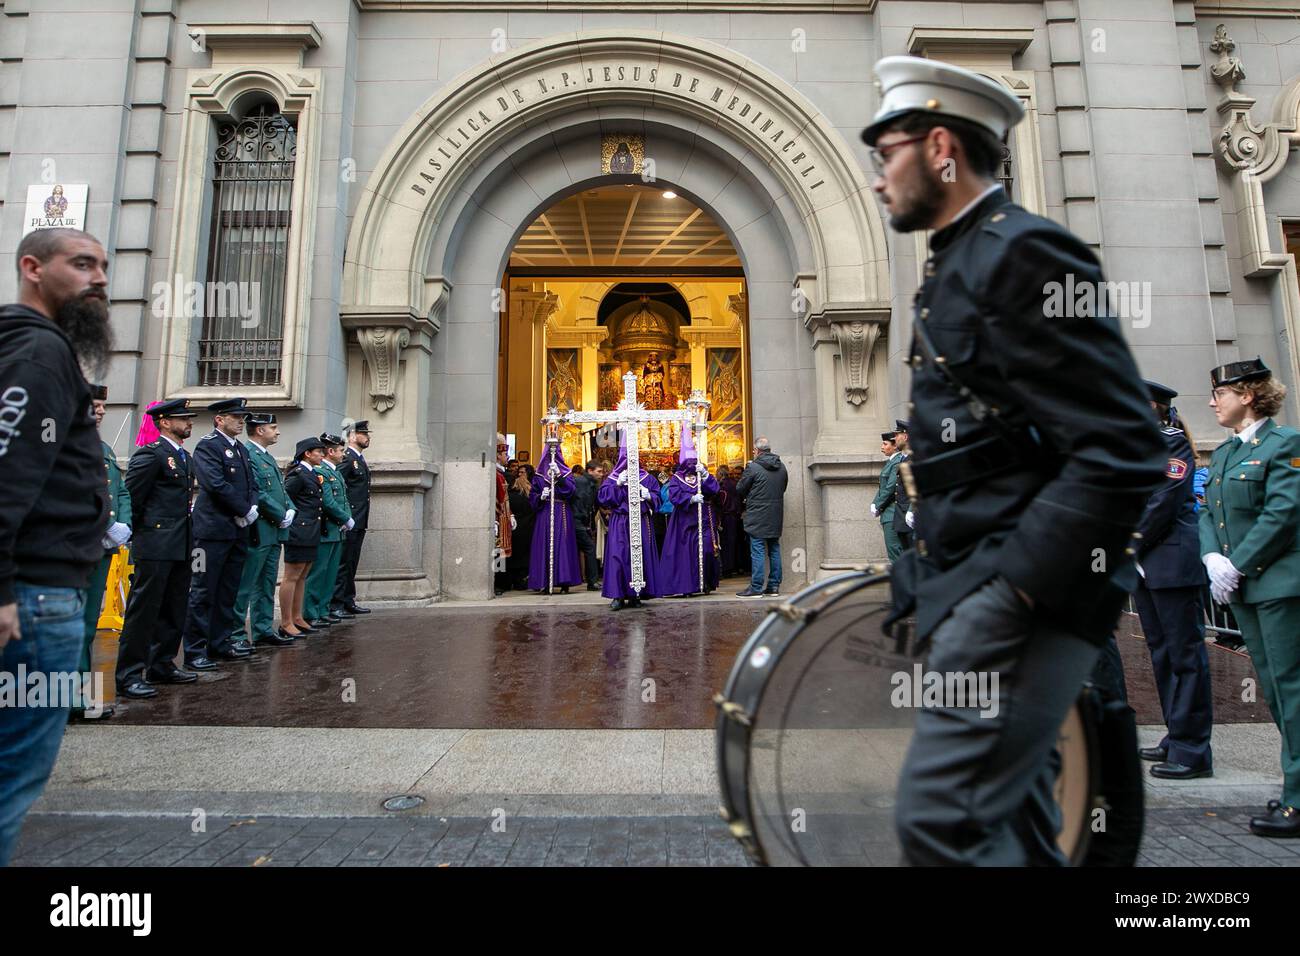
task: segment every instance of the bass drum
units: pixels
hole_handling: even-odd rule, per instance
[[[885,637],[880,626],[890,607],[889,577],[881,567],[838,575],[808,587],[772,610],[743,646],[717,703],[716,746],[724,818],[753,861],[762,865],[897,865],[903,861],[894,828],[894,807],[899,773],[911,738],[915,712],[910,696],[923,671],[908,637]],[[1097,718],[1086,694],[1066,718],[1057,741],[1061,768],[1055,793],[1064,819],[1059,845],[1073,865],[1086,860],[1099,792]]]

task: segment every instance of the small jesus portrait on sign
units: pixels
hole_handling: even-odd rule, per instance
[[[626,133],[616,133],[602,135],[602,174],[635,174],[641,172],[645,153],[644,136],[640,134]]]

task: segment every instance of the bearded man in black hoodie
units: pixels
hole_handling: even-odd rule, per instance
[[[16,249],[20,302],[0,307],[0,468],[6,476],[5,494],[0,495],[0,867],[9,861],[26,811],[41,793],[56,760],[69,710],[71,685],[78,677],[88,579],[103,553],[102,541],[111,515],[90,387],[81,368],[98,378],[105,373],[112,347],[107,294],[107,259],[101,244],[83,231],[53,228],[29,233]],[[44,690],[33,677],[44,674]]]

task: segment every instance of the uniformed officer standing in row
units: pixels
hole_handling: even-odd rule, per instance
[[[304,605],[304,616],[312,628],[323,629],[352,618],[351,614],[330,612],[330,604],[337,580],[344,534],[354,526],[345,486],[336,469],[344,457],[345,443],[341,437],[326,433],[318,436],[325,449],[324,457],[314,470],[321,479],[322,502],[321,533],[314,562],[308,575]]]
[[[244,443],[257,492],[256,540],[251,540],[234,607],[234,627],[230,638],[236,643],[245,639],[254,646],[284,646],[294,644],[293,638],[279,634],[274,617],[275,590],[282,542],[288,539],[288,530],[295,513],[285,490],[281,472],[269,449],[278,442],[280,434],[276,416],[270,413],[250,413],[245,420],[247,437]],[[246,614],[249,629],[245,631]]]
[[[1272,416],[1280,411],[1287,387],[1277,381],[1259,358],[1220,366],[1211,372],[1212,406],[1219,424],[1236,432],[1212,453],[1205,505],[1199,516],[1200,548],[1216,602],[1230,602],[1259,679],[1259,686],[1282,738],[1281,763],[1284,781],[1280,800],[1269,801],[1265,815],[1250,819],[1251,832],[1266,837],[1300,837],[1300,548],[1300,431],[1277,425]]]
[[[904,454],[895,445],[896,432],[886,432],[881,434],[881,453],[887,457],[881,469],[878,491],[870,507],[872,516],[879,518],[886,546],[887,558],[891,563],[896,561],[902,550],[901,544],[893,527],[893,521],[896,504],[896,492],[898,484],[897,466]]]
[[[1211,687],[1201,597],[1205,571],[1201,566],[1193,481],[1196,464],[1193,449],[1171,406],[1177,391],[1149,380],[1147,387],[1166,447],[1167,461],[1164,480],[1148,502],[1136,532],[1141,536],[1135,542],[1140,578],[1133,597],[1152,659],[1153,673],[1168,733],[1157,747],[1140,750],[1141,758],[1155,762],[1150,771],[1152,776],[1171,779],[1187,779],[1213,775],[1210,741],[1213,721]]]
[[[157,683],[188,683],[198,679],[195,673],[178,669],[174,661],[181,644],[191,577],[192,528],[190,511],[191,465],[182,443],[190,436],[195,412],[189,409],[187,400],[177,399],[156,404],[148,410],[161,437],[137,450],[130,460],[125,481],[131,500],[133,518],[132,561],[134,568],[125,609],[115,677],[119,695],[140,699],[155,697]]]
[[[345,616],[371,613],[369,609],[359,606],[356,601],[355,577],[368,524],[370,497],[370,472],[363,453],[371,445],[367,420],[345,422],[343,433],[347,441],[346,456],[337,469],[344,482],[354,525],[344,538],[338,578],[330,607],[331,611]]]
[[[900,552],[911,547],[913,539],[913,522],[908,520],[912,512],[912,506],[905,482],[899,480],[895,487],[895,505],[892,519],[893,529],[899,543]],[[897,470],[912,457],[908,431],[909,423],[904,420],[896,420],[896,426],[894,442],[900,456],[896,464]]]
[[[214,430],[197,442],[193,457],[199,491],[192,512],[198,563],[191,585],[185,633],[185,657],[188,668],[199,670],[215,669],[215,660],[244,661],[254,652],[247,640],[232,641],[235,602],[248,551],[250,532],[258,518],[258,494],[247,452],[237,438],[243,431],[247,410],[243,397],[215,402],[207,407],[214,415]]]
[[[112,560],[120,547],[130,540],[132,516],[130,496],[112,447],[100,438],[106,474],[108,498],[110,511],[109,526],[101,543],[104,549],[103,557],[92,573],[88,582],[85,609],[85,638],[79,670],[83,674],[89,674],[93,666],[93,648]],[[86,711],[84,695],[71,707],[70,720],[89,720],[110,718],[114,713],[114,707],[103,703],[98,710]],[[90,385],[96,427],[102,427],[109,391],[104,384]]]
[[[1051,316],[1047,301],[1052,283],[1079,285],[1104,281],[1097,260],[1087,245],[1057,224],[1012,204],[997,181],[1005,135],[1025,114],[1019,99],[1004,87],[962,68],[917,57],[889,57],[876,65],[882,87],[880,111],[863,135],[878,175],[872,185],[897,232],[935,229],[913,309],[911,458],[899,470],[915,489],[915,547],[902,553],[893,576],[894,618],[915,612],[917,638],[930,641],[928,667],[936,672],[998,674],[1000,705],[995,716],[955,699],[920,709],[900,777],[895,821],[906,860],[917,865],[1062,865],[1052,756],[1059,728],[1119,616],[1137,573],[1125,548],[1166,463],[1162,444],[1133,360],[1117,322],[1109,315]]]

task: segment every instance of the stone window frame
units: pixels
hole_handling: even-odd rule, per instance
[[[302,46],[320,44],[314,27],[286,44],[283,29],[273,36],[281,45],[258,44],[258,25],[204,25],[191,28],[203,31],[203,39],[214,52],[214,67],[187,71],[170,246],[165,281],[173,287],[165,317],[160,375],[162,396],[204,403],[239,395],[255,408],[303,408],[304,403],[323,110],[321,69],[300,67]],[[296,124],[297,148],[291,204],[294,225],[289,237],[284,296],[285,305],[280,383],[273,386],[201,386],[197,382],[196,332],[202,318],[186,315],[184,290],[188,282],[204,282],[210,219],[212,153],[215,145],[217,120],[238,114],[238,101],[249,95],[271,97],[279,111]]]
[[[1026,111],[1025,117],[1013,130],[1010,139],[1014,175],[1019,185],[1019,204],[1031,213],[1048,217],[1035,72],[1031,70],[1018,70],[1013,67],[1013,58],[1023,53],[1034,39],[1033,28],[918,27],[912,28],[906,48],[910,54],[943,61],[969,69],[1004,86],[1020,100]],[[930,230],[918,230],[913,234],[916,245],[917,280],[919,285],[924,279],[924,265],[929,256]]]

